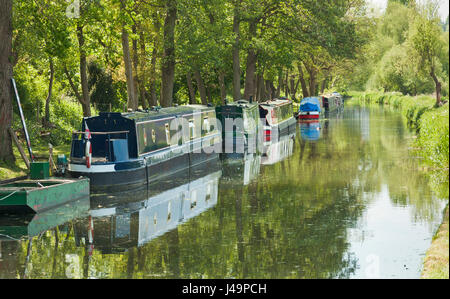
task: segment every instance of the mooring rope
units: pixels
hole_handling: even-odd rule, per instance
[[[2,201],[13,195],[18,192],[22,190],[20,189],[17,190],[4,197],[0,199],[0,201]]]

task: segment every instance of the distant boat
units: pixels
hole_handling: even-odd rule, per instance
[[[323,115],[328,114],[335,112],[341,111],[344,106],[344,101],[342,96],[339,93],[335,92],[334,93],[318,96],[320,97],[309,97],[305,98],[301,101],[300,106],[297,117],[301,121],[316,121],[323,117]]]
[[[74,132],[68,172],[73,178],[82,176],[90,178],[91,190],[106,190],[110,188],[130,188],[151,182],[157,179],[162,175],[168,175],[201,163],[211,158],[218,158],[218,153],[214,150],[217,145],[220,147],[222,140],[217,126],[215,109],[211,107],[192,105],[158,109],[128,113],[102,113],[98,116],[83,119],[82,132]]]
[[[307,97],[309,98],[305,98],[301,101],[298,115],[298,119],[301,120],[319,120],[321,114],[323,110],[322,107],[320,99],[317,97]]]
[[[343,108],[344,104],[343,96],[336,92],[332,92],[334,93],[323,95],[321,96],[322,100],[322,105],[325,111],[329,113],[337,111]]]
[[[259,106],[260,117],[263,121],[264,139],[265,141],[269,141],[280,138],[279,137],[296,131],[296,121],[293,115],[293,104],[291,100],[285,99],[276,99],[260,103]]]

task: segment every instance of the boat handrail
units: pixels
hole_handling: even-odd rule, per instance
[[[90,132],[91,135],[104,135],[121,134],[127,134],[131,131],[113,131],[111,132]],[[79,134],[85,134],[86,132],[77,131],[73,131],[72,135]]]

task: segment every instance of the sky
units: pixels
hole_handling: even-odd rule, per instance
[[[449,14],[449,0],[440,0],[440,6],[439,15],[440,13],[441,20],[445,21]],[[385,8],[387,4],[387,0],[366,0],[367,2],[372,4],[374,6],[383,9]]]

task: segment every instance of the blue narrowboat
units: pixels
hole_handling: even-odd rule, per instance
[[[90,178],[91,189],[98,190],[120,189],[122,187],[126,189],[149,183],[161,178],[162,174],[169,175],[212,159],[217,159],[221,148],[222,140],[217,124],[215,108],[197,105],[183,106],[132,112],[128,113],[102,113],[98,116],[83,119],[82,126],[82,131],[73,133],[72,147],[68,171],[71,177],[78,177],[82,176]]]
[[[322,112],[322,109],[320,101],[318,97],[307,97],[309,98],[305,98],[301,101],[299,110],[298,115],[299,120],[305,121],[312,120],[319,120],[319,118]]]

